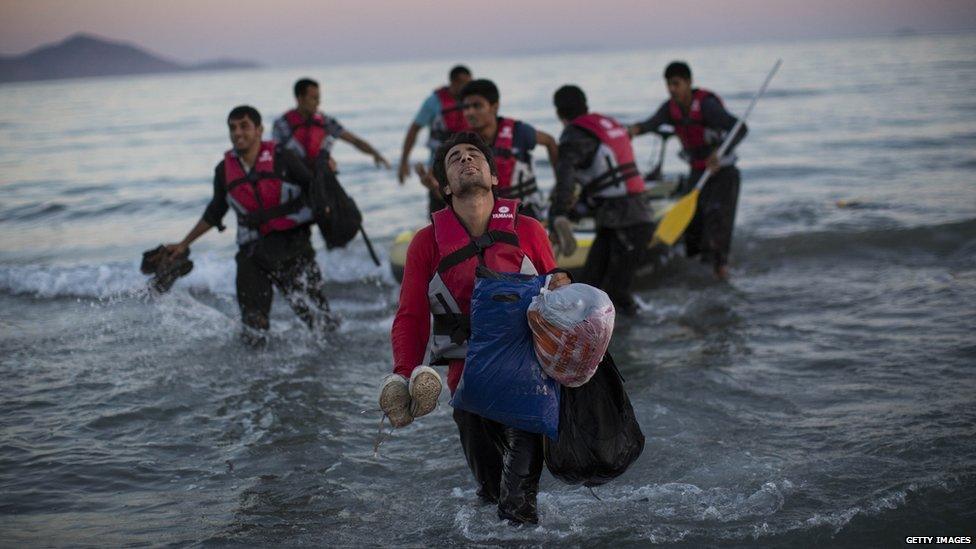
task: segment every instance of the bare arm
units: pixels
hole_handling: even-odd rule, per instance
[[[401,186],[409,175],[409,156],[415,144],[417,136],[422,127],[414,122],[412,122],[408,129],[404,139],[398,173],[398,180]]]
[[[179,243],[169,244],[165,246],[171,257],[176,257],[183,254],[195,240],[210,230],[213,226],[203,219],[200,219],[187,235]]]
[[[558,161],[558,144],[553,136],[547,133],[537,130],[536,133],[536,139],[537,145],[541,145],[545,147],[547,151],[549,161],[554,171]]]
[[[343,130],[339,137],[341,139],[355,146],[357,149],[366,154],[372,156],[377,167],[384,167],[388,169],[391,167],[385,158],[370,144],[348,130]]]

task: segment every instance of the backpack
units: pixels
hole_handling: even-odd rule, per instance
[[[307,197],[307,202],[313,213],[315,223],[319,228],[328,249],[343,247],[351,241],[361,229],[363,217],[356,203],[344,190],[333,171],[328,167],[326,154],[321,154],[317,160],[315,172]]]

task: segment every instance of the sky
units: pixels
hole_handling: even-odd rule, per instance
[[[924,33],[976,29],[976,0],[527,0],[449,1],[415,0],[166,0],[0,0],[0,54],[12,56],[82,31],[134,43],[157,54],[186,63],[222,57],[245,59],[272,66],[370,60],[395,60],[544,52],[571,49],[615,49],[877,35],[908,28]]]

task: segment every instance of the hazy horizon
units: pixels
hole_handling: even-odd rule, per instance
[[[309,0],[284,0],[275,4],[246,3],[250,17],[240,19],[241,3],[222,0],[201,4],[187,0],[175,0],[164,5],[97,0],[77,4],[57,0],[5,0],[0,25],[0,55],[17,55],[81,32],[133,44],[169,59],[189,63],[227,57],[244,59],[275,66],[291,66],[321,63],[423,59],[460,56],[471,57],[588,49],[614,50],[668,46],[673,47],[799,39],[848,38],[893,33],[905,28],[921,33],[976,31],[976,3],[966,0],[940,0],[924,4],[909,0],[863,0],[852,5],[840,0],[828,0],[812,6],[801,0],[748,0],[732,3],[710,0],[653,3],[639,0],[617,0],[596,5],[578,0],[543,0],[526,3],[496,0],[487,14],[476,3],[468,3],[445,10],[441,3],[425,0],[410,3],[340,0],[325,5]],[[690,27],[699,30],[695,36],[687,34]],[[686,13],[700,14],[695,21]]]

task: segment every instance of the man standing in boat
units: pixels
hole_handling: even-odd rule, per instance
[[[429,214],[441,209],[447,205],[442,198],[437,184],[429,170],[433,162],[435,152],[442,143],[455,133],[469,128],[461,110],[459,95],[462,89],[472,78],[470,70],[462,65],[457,65],[449,71],[449,85],[436,88],[424,102],[408,129],[404,140],[398,173],[398,180],[402,186],[410,172],[410,155],[419,132],[424,127],[429,127],[429,133],[427,146],[431,152],[427,164],[418,163],[413,167],[421,182],[429,190]]]
[[[222,220],[228,209],[233,208],[237,216],[237,256],[236,292],[245,331],[245,340],[253,344],[263,344],[268,327],[274,286],[283,294],[291,307],[310,328],[331,332],[337,325],[337,319],[330,314],[328,302],[323,292],[322,277],[311,245],[309,224],[313,216],[301,196],[311,184],[313,176],[302,159],[289,150],[271,141],[262,141],[263,126],[259,112],[251,106],[241,105],[229,112],[227,122],[232,145],[214,171],[213,196],[200,220],[181,242],[165,245],[172,258],[185,254],[193,242],[213,227],[223,230]]]
[[[690,67],[685,63],[676,61],[667,66],[664,76],[670,99],[662,104],[655,114],[643,122],[631,125],[628,129],[631,137],[654,131],[664,123],[673,126],[683,146],[682,156],[690,163],[689,185],[695,185],[705,170],[712,172],[699,197],[695,214],[683,236],[687,257],[700,256],[702,262],[711,263],[715,276],[720,279],[728,278],[728,263],[740,184],[740,174],[735,164],[737,158],[733,151],[749,130],[743,124],[722,159],[717,157],[717,151],[725,137],[739,120],[726,110],[720,98],[714,92],[693,87]]]
[[[276,120],[273,126],[273,139],[302,158],[313,173],[320,168],[320,162],[327,162],[331,170],[335,172],[335,163],[331,156],[331,150],[337,138],[350,143],[363,153],[371,156],[376,166],[389,169],[391,164],[369,143],[343,127],[337,120],[324,114],[319,109],[321,98],[320,87],[316,81],[309,79],[300,79],[295,84],[293,89],[297,107],[290,110]]]
[[[408,249],[398,308],[391,331],[394,373],[386,378],[381,390],[380,406],[396,428],[434,410],[440,390],[439,377],[431,368],[420,364],[448,365],[447,382],[452,393],[456,390],[464,367],[470,328],[471,299],[475,281],[475,270],[480,264],[499,272],[548,273],[557,267],[545,230],[539,222],[516,212],[517,201],[495,197],[497,170],[490,149],[476,133],[462,132],[449,139],[437,152],[433,172],[449,206],[432,214],[432,223],[419,231]],[[517,524],[537,522],[536,497],[543,464],[542,436],[514,428],[456,408],[453,413],[465,457],[478,485],[477,495],[486,503],[496,504],[498,516]],[[554,274],[550,289],[570,282],[564,273]]]
[[[551,165],[555,167],[558,156],[556,140],[550,135],[541,131],[522,121],[498,116],[500,94],[496,85],[488,79],[478,79],[470,82],[462,89],[460,96],[464,115],[469,127],[491,145],[498,176],[498,195],[503,198],[518,199],[521,204],[520,213],[541,220],[545,212],[546,204],[533,172],[532,161],[532,150],[538,144],[546,148]]]
[[[565,127],[559,139],[558,158],[555,170],[556,184],[552,192],[549,218],[553,243],[559,253],[566,256],[574,254],[576,243],[568,217],[577,211],[595,218],[596,233],[579,281],[601,288],[612,298],[617,312],[627,316],[635,316],[640,311],[631,290],[635,273],[645,256],[653,230],[651,213],[643,197],[644,181],[636,166],[632,147],[626,128],[610,117],[589,111],[585,94],[578,86],[566,85],[555,91],[554,98],[557,116]],[[578,184],[581,188],[577,199],[576,188]]]

